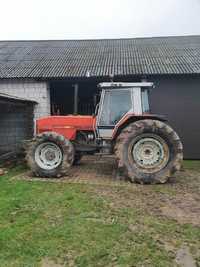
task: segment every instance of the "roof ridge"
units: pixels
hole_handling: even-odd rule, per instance
[[[183,38],[200,37],[200,35],[171,35],[167,36],[158,36],[140,37],[120,38],[106,38],[82,39],[42,39],[44,40],[39,39],[33,40],[35,39],[25,40],[0,40],[0,42],[60,42],[67,41],[65,42],[82,41],[114,41],[127,40],[131,40],[156,39],[168,39]]]

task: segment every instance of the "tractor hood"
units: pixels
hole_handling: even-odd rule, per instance
[[[95,127],[96,121],[96,117],[92,116],[74,115],[70,115],[66,116],[52,116],[41,118],[36,121],[36,133],[38,134],[44,132],[48,132],[50,131],[58,133],[66,137],[66,138],[70,140],[74,140],[76,137],[76,132],[81,130],[86,131],[92,131]]]

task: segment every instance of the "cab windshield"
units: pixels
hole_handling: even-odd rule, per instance
[[[132,102],[131,89],[117,89],[115,90],[106,90],[104,94],[102,109],[99,124],[105,126],[109,126],[116,125],[119,121],[126,113],[132,109]]]

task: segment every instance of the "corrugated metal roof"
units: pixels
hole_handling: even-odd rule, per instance
[[[86,77],[89,71],[90,76],[107,76],[111,74],[118,75],[140,75],[163,74],[193,74],[200,73],[200,36],[184,36],[180,37],[141,38],[131,39],[86,40],[36,41],[0,41],[0,78],[26,78],[71,77]]]

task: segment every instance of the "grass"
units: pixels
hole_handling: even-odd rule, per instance
[[[191,224],[179,224],[174,220],[146,212],[142,208],[131,206],[121,206],[105,196],[99,195],[92,186],[76,184],[58,183],[15,180],[9,178],[24,171],[22,166],[11,170],[7,175],[0,177],[0,267],[33,267],[42,266],[42,260],[49,259],[59,263],[63,266],[92,267],[104,266],[108,267],[114,266],[118,267],[141,266],[168,267],[176,266],[174,262],[175,250],[186,243],[200,263],[198,253],[200,246],[200,228]],[[186,162],[185,165],[197,169],[199,163],[190,163]],[[120,187],[120,192],[122,195],[126,187]]]
[[[184,160],[184,162],[183,166],[185,169],[192,170],[200,171],[200,160]]]

